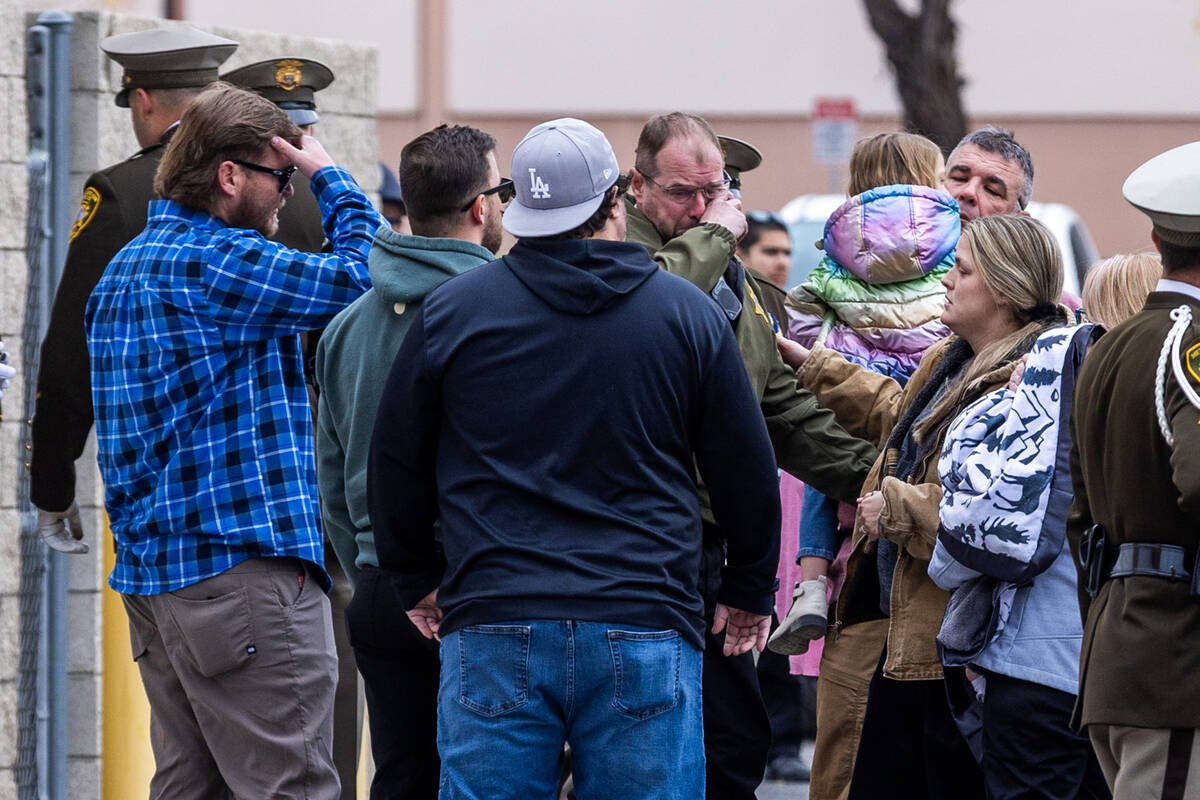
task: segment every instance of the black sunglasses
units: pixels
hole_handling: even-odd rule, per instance
[[[460,209],[460,212],[464,212],[470,209],[478,196],[486,196],[497,192],[500,203],[505,204],[511,201],[515,196],[515,184],[510,178],[502,178],[498,185],[485,190],[472,197],[470,201]]]
[[[774,212],[763,210],[753,210],[745,214],[748,220],[756,224],[772,224],[777,225],[786,229],[788,227],[781,216]]]
[[[249,162],[233,159],[232,162],[247,169],[275,176],[278,181],[278,191],[282,194],[290,184],[297,167],[293,165],[283,169],[276,169]]]

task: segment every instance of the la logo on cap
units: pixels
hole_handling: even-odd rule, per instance
[[[549,199],[551,196],[550,189],[550,185],[544,181],[540,176],[536,176],[536,168],[528,168],[530,174],[531,186],[531,198],[538,198]]]

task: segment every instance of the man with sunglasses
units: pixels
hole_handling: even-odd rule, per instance
[[[339,780],[332,761],[333,705],[337,671],[318,507],[311,421],[304,384],[299,332],[321,327],[368,288],[367,253],[382,220],[354,180],[276,106],[252,93],[220,83],[200,94],[185,112],[158,169],[146,228],[115,256],[88,301],[86,316],[100,467],[117,554],[109,582],[125,603],[136,662],[150,703],[156,769],[150,797],[339,797]],[[304,253],[270,241],[297,168],[309,178],[324,210],[332,248],[329,254]]]
[[[395,574],[379,571],[372,525],[367,509],[366,478],[369,443],[387,372],[426,295],[447,280],[493,260],[501,244],[501,209],[514,195],[513,181],[499,177],[493,136],[470,126],[440,126],[410,141],[402,150],[399,174],[413,235],[404,235],[384,226],[377,232],[368,262],[373,288],[337,316],[326,329],[317,348],[316,374],[320,390],[317,438],[318,473],[326,533],[356,590],[344,618],[366,694],[375,767],[371,797],[437,798],[439,763],[436,739],[436,713],[439,662],[437,645],[418,634],[399,604]]]
[[[773,322],[759,300],[760,289],[736,256],[736,246],[748,227],[739,202],[729,190],[720,143],[707,121],[695,115],[677,112],[652,118],[640,132],[627,211],[627,240],[643,245],[663,269],[684,277],[714,298],[733,329],[773,445],[778,466],[829,495],[853,503],[876,456],[875,447],[844,432],[830,411],[820,407],[812,394],[798,387],[792,370],[785,365],[776,350]],[[720,658],[722,638],[709,632],[704,653],[704,724],[708,797],[752,800],[765,771],[771,735],[752,657]],[[727,536],[712,513],[706,492],[701,492],[705,537],[702,583],[707,618],[710,622],[726,591],[722,581]]]

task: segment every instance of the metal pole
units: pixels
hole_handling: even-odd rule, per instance
[[[38,23],[50,29],[49,138],[49,154],[48,219],[51,231],[42,305],[43,319],[48,321],[54,296],[65,259],[71,226],[70,185],[70,48],[72,16],[62,11],[48,11],[39,16]],[[67,800],[69,685],[67,673],[69,640],[69,568],[66,554],[51,550],[47,558],[45,634],[49,720],[47,743],[47,772],[46,797],[50,800]]]

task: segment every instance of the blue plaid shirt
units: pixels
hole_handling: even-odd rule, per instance
[[[319,519],[311,419],[304,382],[299,332],[320,328],[368,288],[367,254],[382,220],[349,174],[337,166],[319,170],[310,183],[319,201],[332,254],[314,254],[291,250],[251,230],[229,227],[217,218],[164,199],[150,203],[147,228],[116,255],[88,301],[86,316],[100,468],[117,555],[109,585],[122,594],[153,594],[174,590],[220,573],[251,557],[296,556],[323,568],[323,543]]]

